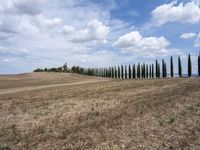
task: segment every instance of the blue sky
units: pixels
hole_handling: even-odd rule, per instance
[[[160,62],[162,58],[169,63],[170,55],[174,56],[175,70],[177,65],[177,57],[181,56],[183,64],[183,71],[186,72],[187,55],[190,53],[193,61],[193,73],[197,73],[197,56],[200,50],[200,0],[179,0],[175,1],[169,0],[161,0],[163,1],[152,0],[87,0],[0,0],[0,74],[31,72],[35,68],[55,67],[63,65],[67,61],[69,66],[78,65],[85,67],[103,67],[122,64],[131,64],[139,62],[154,63],[157,58]]]

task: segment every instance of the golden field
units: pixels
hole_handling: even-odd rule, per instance
[[[200,149],[200,78],[148,79],[124,80],[96,78],[64,73],[29,73],[31,74],[10,75],[0,76],[0,150],[6,150],[10,149],[19,150],[27,150],[32,149],[36,150],[85,149],[108,149],[119,150],[126,149]]]

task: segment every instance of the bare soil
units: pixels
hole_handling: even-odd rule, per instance
[[[31,74],[7,76],[0,76],[0,91],[7,91],[15,89],[22,89],[14,92],[0,94],[0,149],[10,149],[23,150],[32,149],[36,150],[71,149],[114,149],[112,150],[130,149],[200,149],[200,78],[170,79],[130,80],[115,80],[87,77],[70,74],[36,73]],[[28,90],[22,90],[27,87],[31,88]],[[38,87],[45,86],[44,88],[36,88]]]

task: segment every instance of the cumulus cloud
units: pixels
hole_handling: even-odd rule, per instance
[[[13,34],[12,33],[8,33],[0,31],[0,40],[5,40],[13,36]]]
[[[94,20],[90,22],[89,22],[86,29],[85,29],[78,31],[77,32],[71,40],[73,42],[83,42],[100,41],[105,41],[106,39],[106,37],[109,32],[109,27],[105,25],[101,22],[98,20]]]
[[[54,18],[50,18],[52,19],[45,17],[45,16],[41,14],[42,15],[39,15],[36,17],[37,18],[32,21],[36,23],[36,25],[40,26],[44,26],[51,27],[55,26],[61,23],[62,21],[62,19],[56,17]]]
[[[200,33],[199,33],[196,39],[194,47],[195,46],[196,47],[200,47]]]
[[[143,55],[149,55],[162,54],[164,55],[168,53],[167,49],[166,48],[170,43],[170,42],[166,40],[163,36],[161,37],[142,37],[142,36],[138,31],[134,31],[129,33],[128,33],[122,36],[115,42],[114,41],[113,47],[121,49],[124,51],[135,52],[139,53]]]
[[[23,14],[32,15],[36,15],[41,13],[42,7],[48,0],[5,0],[7,1],[2,1],[1,4],[0,8],[0,12],[12,14]]]
[[[196,36],[196,33],[184,33],[180,35],[180,38],[187,39],[188,39],[192,38]]]
[[[175,1],[168,4],[165,4],[161,5],[154,9],[151,13],[152,17],[152,21],[157,25],[159,26],[169,22],[178,22],[186,24],[192,24],[199,23],[200,21],[200,10],[199,3],[193,1],[185,4],[181,3],[178,5],[177,6],[177,1]]]
[[[67,25],[66,24],[63,28],[62,32],[64,33],[62,34],[67,34],[75,32],[75,27]]]

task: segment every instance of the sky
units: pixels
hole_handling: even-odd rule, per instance
[[[140,62],[150,63],[155,63],[156,58],[160,63],[163,58],[167,62],[169,70],[169,64],[170,56],[173,56],[174,60],[175,72],[177,72],[177,56],[181,57],[183,68],[183,73],[187,72],[187,57],[190,52],[192,59],[193,73],[197,73],[197,59],[200,49],[200,0],[179,0],[175,1],[169,0],[0,0],[0,74],[12,74],[17,73],[30,72],[37,68],[49,68],[62,66],[66,61],[69,66],[78,65],[84,67],[105,67],[123,64],[132,64]]]

